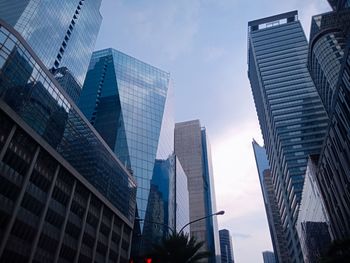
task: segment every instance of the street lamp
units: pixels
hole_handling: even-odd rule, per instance
[[[206,216],[194,220],[189,222],[182,227],[178,233],[179,235],[185,228],[186,227],[191,224],[205,219],[211,217],[218,215],[222,215],[226,212],[223,210],[220,211]],[[176,234],[176,230],[175,230],[171,227],[168,225],[164,223],[151,221],[143,219],[137,217],[134,219],[140,222],[142,221],[146,223],[149,223],[161,225],[167,227],[170,231],[171,229],[172,234]]]
[[[185,228],[186,227],[191,224],[202,220],[204,219],[218,215],[222,215],[226,212],[223,210],[220,211],[206,216],[205,216],[201,218],[196,219],[192,221],[191,221],[183,226],[178,233],[179,235]]]
[[[139,222],[144,221],[142,222],[148,223],[160,225],[167,227],[170,231],[171,229],[172,234],[176,233],[175,232],[175,230],[173,228],[166,224],[165,223],[157,222],[152,221],[143,219],[138,217],[136,217],[135,220]]]

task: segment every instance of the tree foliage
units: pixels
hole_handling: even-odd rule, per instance
[[[202,260],[210,257],[211,253],[207,251],[200,251],[205,242],[199,242],[193,237],[189,238],[189,234],[179,233],[174,233],[163,239],[161,244],[154,245],[153,250],[152,256],[155,262],[160,263],[192,263],[203,262]]]

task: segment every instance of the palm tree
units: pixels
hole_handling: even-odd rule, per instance
[[[164,238],[162,243],[154,246],[152,255],[153,261],[151,262],[164,263],[194,263],[201,262],[202,259],[206,259],[210,257],[211,253],[207,251],[199,251],[205,242],[199,242],[193,237],[189,238],[189,235],[183,233],[171,233],[168,237]]]

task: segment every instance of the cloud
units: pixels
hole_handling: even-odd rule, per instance
[[[233,231],[232,236],[238,239],[245,239],[250,238],[253,236],[249,234],[239,233],[234,232]]]
[[[107,0],[103,2],[102,10],[105,20],[103,21],[102,30],[110,30],[110,34],[114,34],[113,39],[117,46],[119,40],[129,42],[130,48],[143,46],[144,51],[148,49],[148,53],[158,53],[158,57],[166,57],[169,61],[174,60],[184,53],[190,52],[193,46],[193,40],[198,28],[198,23],[200,7],[200,0],[157,1],[156,5],[153,1],[145,1],[136,3],[132,1],[117,1]],[[109,25],[114,24],[113,30]],[[101,45],[100,41],[97,45]]]

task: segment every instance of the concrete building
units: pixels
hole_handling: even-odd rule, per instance
[[[205,129],[201,127],[199,120],[194,120],[175,124],[175,153],[179,159],[186,174],[188,179],[190,217],[190,221],[201,218],[216,212],[216,206],[213,176],[210,147]],[[217,217],[209,217],[205,220],[199,221],[190,225],[190,234],[199,240],[205,242],[204,249],[215,253],[209,262],[217,262],[220,258],[220,253],[217,222]]]
[[[41,61],[26,41],[10,25],[0,20],[0,182],[0,262],[103,262],[110,261],[128,262],[131,246],[132,231],[136,205],[136,183],[129,172],[116,157],[99,135],[87,121],[74,103]]]

